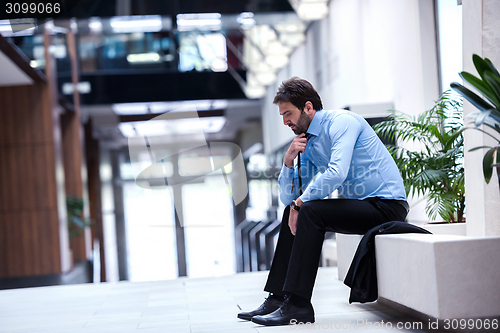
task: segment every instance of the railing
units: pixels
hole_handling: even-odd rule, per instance
[[[235,227],[235,232],[237,264],[237,272],[243,272],[258,271],[270,269],[275,247],[274,240],[280,229],[281,220],[277,219],[273,221],[251,221],[245,220]]]

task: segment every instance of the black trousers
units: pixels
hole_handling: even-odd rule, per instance
[[[316,277],[324,238],[326,231],[349,234],[364,234],[372,228],[380,224],[391,221],[404,221],[408,212],[406,208],[395,200],[388,200],[375,197],[363,200],[351,199],[330,199],[310,201],[303,204],[299,210],[296,236],[293,236],[288,225],[288,219],[290,207],[286,207],[283,216],[278,240],[272,264],[264,290],[282,296],[291,293],[307,299],[311,298]]]

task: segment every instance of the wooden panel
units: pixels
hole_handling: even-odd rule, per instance
[[[82,170],[82,144],[80,136],[80,129],[81,125],[79,117],[75,114],[65,114],[61,119],[62,136],[65,177],[65,186],[67,195],[82,197],[83,193]]]
[[[52,111],[48,106],[50,96],[45,91],[47,88],[45,84],[37,84],[39,85],[14,87],[0,87],[0,117],[0,121],[2,129],[0,133],[0,146],[42,143],[52,143],[54,138],[52,119],[49,115]]]
[[[0,262],[0,276],[7,276],[8,266],[6,262],[6,257],[8,249],[7,245],[6,243],[8,238],[7,229],[7,224],[4,222],[6,218],[5,214],[1,213],[0,214],[0,258],[3,262]],[[2,186],[0,186],[0,191],[2,188]]]
[[[0,147],[0,153],[2,157],[0,164],[0,181],[2,185],[0,189],[0,212],[12,212],[16,211],[53,208],[57,207],[56,198],[54,152],[54,146],[47,144],[25,146],[27,145],[16,146]]]
[[[62,264],[62,259],[70,250],[63,247],[65,234],[60,234],[60,225],[65,222],[64,207],[58,207],[64,193],[61,187],[63,179],[57,175],[62,173],[59,116],[54,104],[56,91],[55,78],[52,73],[46,83],[38,83],[28,86],[0,87],[0,244],[0,278],[17,277],[62,273],[63,267],[69,267],[68,263]],[[49,74],[53,69],[48,60],[47,66]]]
[[[26,211],[11,213],[0,213],[0,227],[2,243],[0,247],[0,256],[2,259],[2,265],[0,265],[0,278],[11,277],[18,277],[34,275],[43,275],[59,273],[61,266],[58,245],[59,233],[53,221],[57,219],[57,209],[49,209],[51,210]]]

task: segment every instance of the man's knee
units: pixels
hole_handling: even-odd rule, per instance
[[[314,213],[313,203],[309,201],[308,201],[304,203],[303,203],[300,208],[299,215],[310,215],[313,213]]]
[[[302,220],[306,220],[308,225],[314,224],[315,225],[322,226],[322,222],[320,218],[318,216],[315,207],[314,202],[310,202],[308,201],[303,204],[300,208],[299,215],[299,221]]]

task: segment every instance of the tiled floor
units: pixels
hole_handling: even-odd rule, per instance
[[[302,326],[264,327],[250,322],[237,319],[236,315],[241,310],[251,310],[258,306],[267,295],[262,290],[268,272],[247,273],[215,278],[186,279],[140,283],[125,282],[35,288],[0,291],[0,332],[59,333],[84,332],[89,333],[101,332],[106,333],[164,333],[217,332],[254,333],[293,332],[297,330],[322,331],[334,331],[352,329],[358,331],[395,332],[398,321],[407,325],[417,321],[377,303],[365,304],[348,304],[349,288],[337,279],[337,268],[320,268],[313,298],[316,315],[316,325],[312,327]],[[392,323],[393,329],[387,328],[387,322]],[[399,331],[422,332],[418,330],[403,330]],[[429,332],[437,330],[425,330]]]

